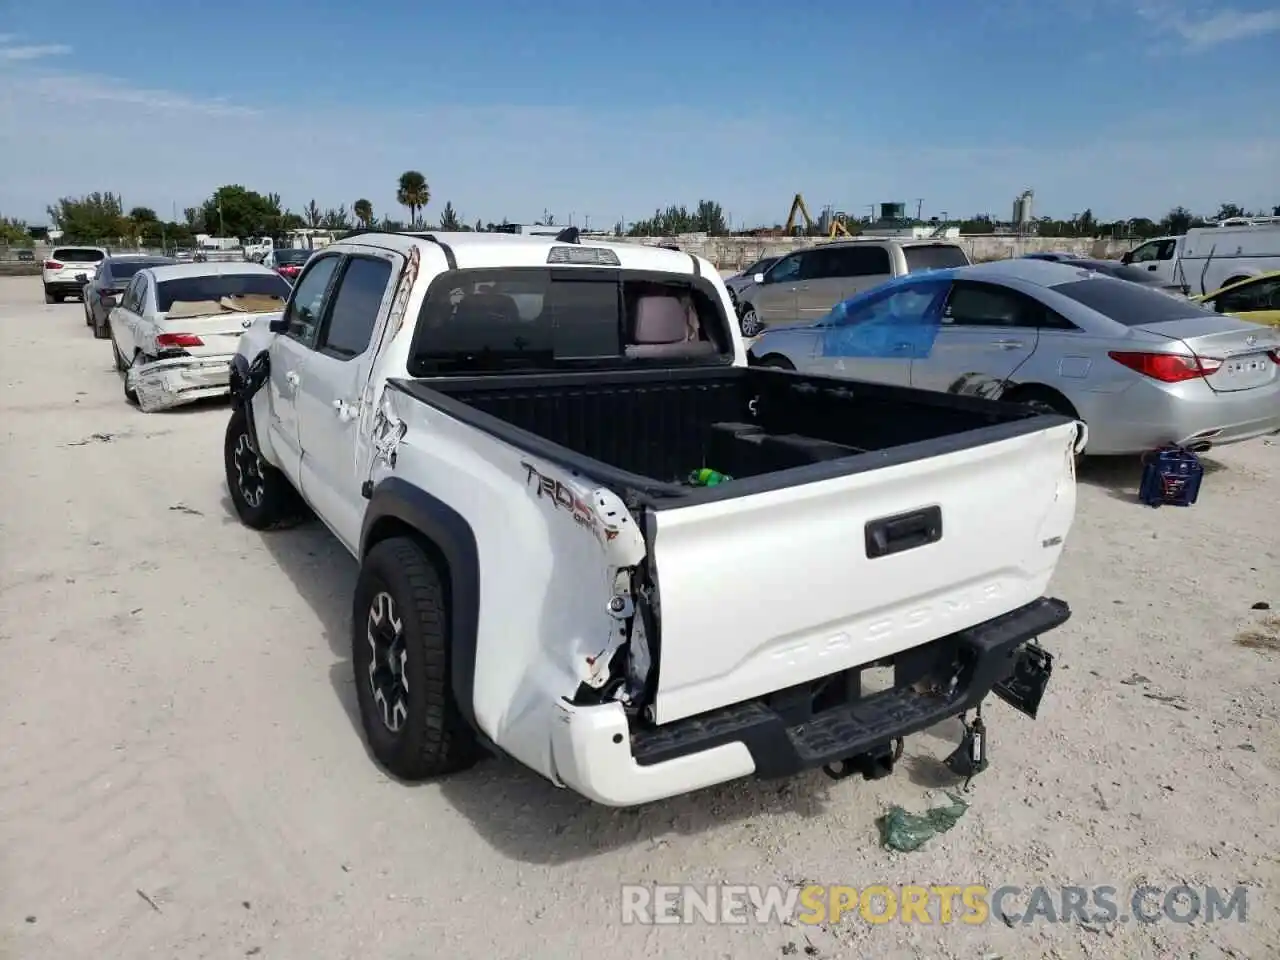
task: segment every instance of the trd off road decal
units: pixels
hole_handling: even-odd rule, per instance
[[[618,536],[618,529],[604,525],[592,507],[568,485],[556,478],[542,473],[535,467],[524,460],[520,465],[526,470],[526,479],[528,484],[535,489],[539,499],[545,498],[551,501],[555,510],[566,512],[576,524],[588,530],[602,545]]]

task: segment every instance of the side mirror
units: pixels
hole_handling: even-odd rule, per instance
[[[1123,254],[1121,258],[1121,264],[1128,265],[1132,263],[1133,257],[1132,250]]]
[[[272,319],[269,323],[268,328],[271,333],[282,334],[287,332],[289,328],[289,321],[287,315],[283,314],[280,316]]]
[[[752,280],[754,284],[763,284],[765,281],[765,273],[757,273],[753,276]]]

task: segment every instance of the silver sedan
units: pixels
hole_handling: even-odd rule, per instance
[[[1201,450],[1280,431],[1280,330],[1211,312],[1188,300],[1078,267],[1031,259],[1014,259],[900,277],[846,300],[819,322],[772,328],[749,344],[752,363],[809,372],[1019,402],[1036,402],[1088,423],[1088,454],[1134,454],[1173,442]]]

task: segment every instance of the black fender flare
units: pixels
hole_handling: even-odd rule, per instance
[[[431,494],[401,478],[392,476],[380,481],[372,492],[366,510],[360,537],[360,558],[364,557],[374,544],[385,537],[411,532],[430,542],[448,567],[450,616],[450,679],[456,705],[463,718],[478,734],[487,739],[477,724],[474,705],[474,687],[476,667],[480,600],[480,573],[477,544],[470,524],[454,509]]]

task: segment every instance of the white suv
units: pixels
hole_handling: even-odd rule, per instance
[[[84,288],[97,269],[99,263],[108,256],[108,251],[100,247],[78,246],[55,247],[42,263],[42,279],[46,304],[60,303],[68,296],[83,298]]]

